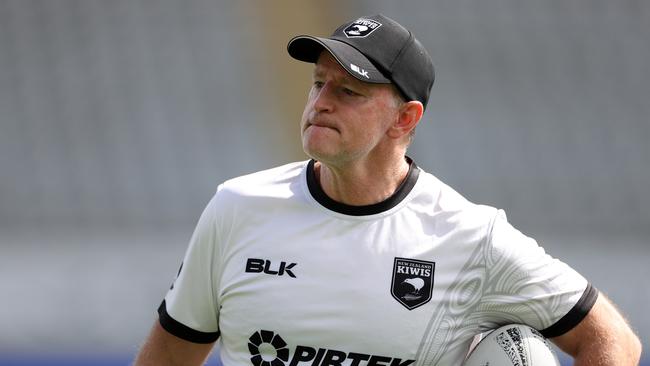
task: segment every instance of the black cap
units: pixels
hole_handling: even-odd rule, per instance
[[[395,21],[383,15],[365,16],[340,26],[327,38],[304,35],[292,38],[287,46],[289,54],[295,59],[307,62],[315,63],[323,49],[327,49],[349,74],[362,81],[372,83],[393,83],[407,100],[417,100],[426,106],[434,80],[434,68],[430,57],[420,42],[413,36],[411,32]]]

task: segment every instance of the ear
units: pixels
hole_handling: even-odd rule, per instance
[[[418,101],[408,101],[410,102],[403,103],[399,110],[397,118],[394,123],[387,132],[390,138],[400,138],[409,135],[412,130],[417,126],[423,114],[424,108],[422,103]]]

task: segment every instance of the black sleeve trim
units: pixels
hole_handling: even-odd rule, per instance
[[[597,300],[599,293],[597,289],[590,284],[589,283],[580,299],[569,312],[554,324],[547,328],[539,332],[547,338],[556,337],[566,333],[580,323],[589,312]]]
[[[173,319],[168,313],[166,309],[166,303],[164,299],[158,309],[159,321],[162,327],[168,332],[180,338],[194,343],[207,344],[215,342],[219,338],[220,334],[218,331],[213,333],[197,331]]]

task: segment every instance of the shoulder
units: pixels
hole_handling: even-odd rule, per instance
[[[300,183],[300,178],[307,164],[307,161],[295,162],[272,168],[244,175],[230,179],[224,182],[218,187],[217,196],[259,196],[281,194],[291,188],[292,184]]]
[[[459,226],[470,228],[482,227],[488,230],[501,211],[494,207],[487,205],[475,203],[466,198],[454,189],[433,175],[421,170],[418,185],[420,185],[416,199],[427,206],[427,210],[437,218],[439,222],[458,227]]]
[[[280,200],[284,201],[302,194],[304,182],[304,171],[307,165],[308,161],[290,163],[276,167],[229,179],[219,185],[209,204],[216,212],[228,212],[235,208],[257,208],[261,205],[274,205]]]
[[[252,173],[227,180],[218,186],[216,191],[206,206],[199,221],[199,226],[205,228],[213,228],[220,232],[236,223],[240,218],[249,218],[253,215],[267,214],[272,210],[291,205],[292,199],[303,193],[302,182],[303,173],[308,161],[292,163],[277,167]]]

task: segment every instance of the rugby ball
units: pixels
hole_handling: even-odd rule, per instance
[[[558,358],[552,348],[551,343],[536,330],[528,326],[519,324],[513,324],[501,327],[491,332],[480,341],[471,352],[463,365],[469,366],[561,366]]]

